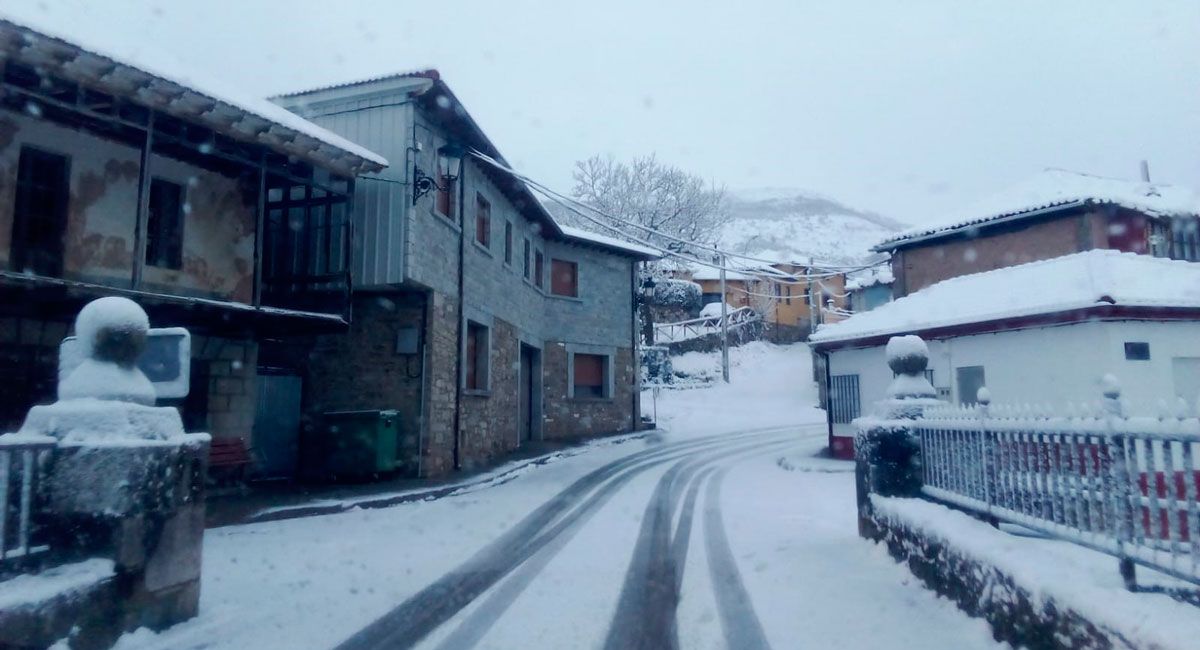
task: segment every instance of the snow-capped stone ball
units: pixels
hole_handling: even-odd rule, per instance
[[[97,299],[85,305],[76,318],[75,331],[84,359],[59,385],[59,399],[91,398],[126,401],[153,405],[155,398],[155,389],[136,364],[145,347],[149,329],[149,320],[144,310],[135,302],[126,298],[113,296]]]
[[[887,342],[886,353],[889,367],[897,374],[906,375],[918,375],[924,372],[928,364],[928,347],[924,340],[915,335],[894,336]]]

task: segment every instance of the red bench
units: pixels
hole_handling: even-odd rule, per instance
[[[249,448],[243,439],[235,437],[218,437],[211,440],[209,459],[209,467],[210,475],[216,470],[216,474],[222,477],[231,477],[240,482],[244,481],[247,468],[253,461]]]

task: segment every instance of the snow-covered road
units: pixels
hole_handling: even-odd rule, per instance
[[[909,647],[962,649],[995,647],[987,627],[928,591],[882,549],[857,537],[852,475],[848,464],[813,456],[824,444],[822,413],[807,406],[809,388],[800,348],[763,348],[754,375],[732,385],[662,395],[659,416],[671,433],[613,439],[514,475],[512,479],[432,501],[409,503],[392,508],[216,529],[206,539],[201,616],[158,635],[142,631],[123,637],[120,648],[671,648],[852,648]]]

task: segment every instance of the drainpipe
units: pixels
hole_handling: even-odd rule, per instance
[[[632,309],[631,322],[631,350],[633,373],[633,387],[631,403],[631,431],[637,431],[641,428],[640,407],[640,394],[641,390],[640,377],[640,357],[638,323],[639,318],[638,301],[639,291],[638,280],[638,261],[632,261],[630,265],[631,269],[631,305]],[[650,328],[651,336],[653,327],[651,324]],[[648,305],[646,305],[646,312],[648,315]]]
[[[465,206],[465,181],[467,161],[464,157],[459,169],[459,176],[457,180],[458,198],[456,209],[456,215],[460,223],[460,237],[458,254],[457,321],[457,339],[455,391],[453,456],[454,470],[462,470],[461,447],[461,408],[464,382],[463,365],[463,358],[465,351],[465,314],[464,307],[465,285],[465,253],[466,231]]]

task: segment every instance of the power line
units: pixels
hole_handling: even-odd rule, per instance
[[[781,262],[725,251],[714,246],[693,242],[611,214],[555,191],[478,151],[470,150],[471,154],[483,161],[514,176],[556,203],[590,222],[612,231],[625,238],[662,252],[665,256],[672,257],[719,270],[724,270],[767,279],[782,284],[808,284],[809,280],[835,276],[850,272],[872,268],[882,265],[882,261],[857,267],[813,264],[802,265],[792,262]],[[582,212],[580,208],[591,211],[613,220],[688,246],[712,252],[721,255],[763,263],[796,266],[805,266],[810,269],[821,268],[823,273],[808,273],[804,277],[768,266],[764,268],[725,266],[700,259],[629,234],[612,225]]]

